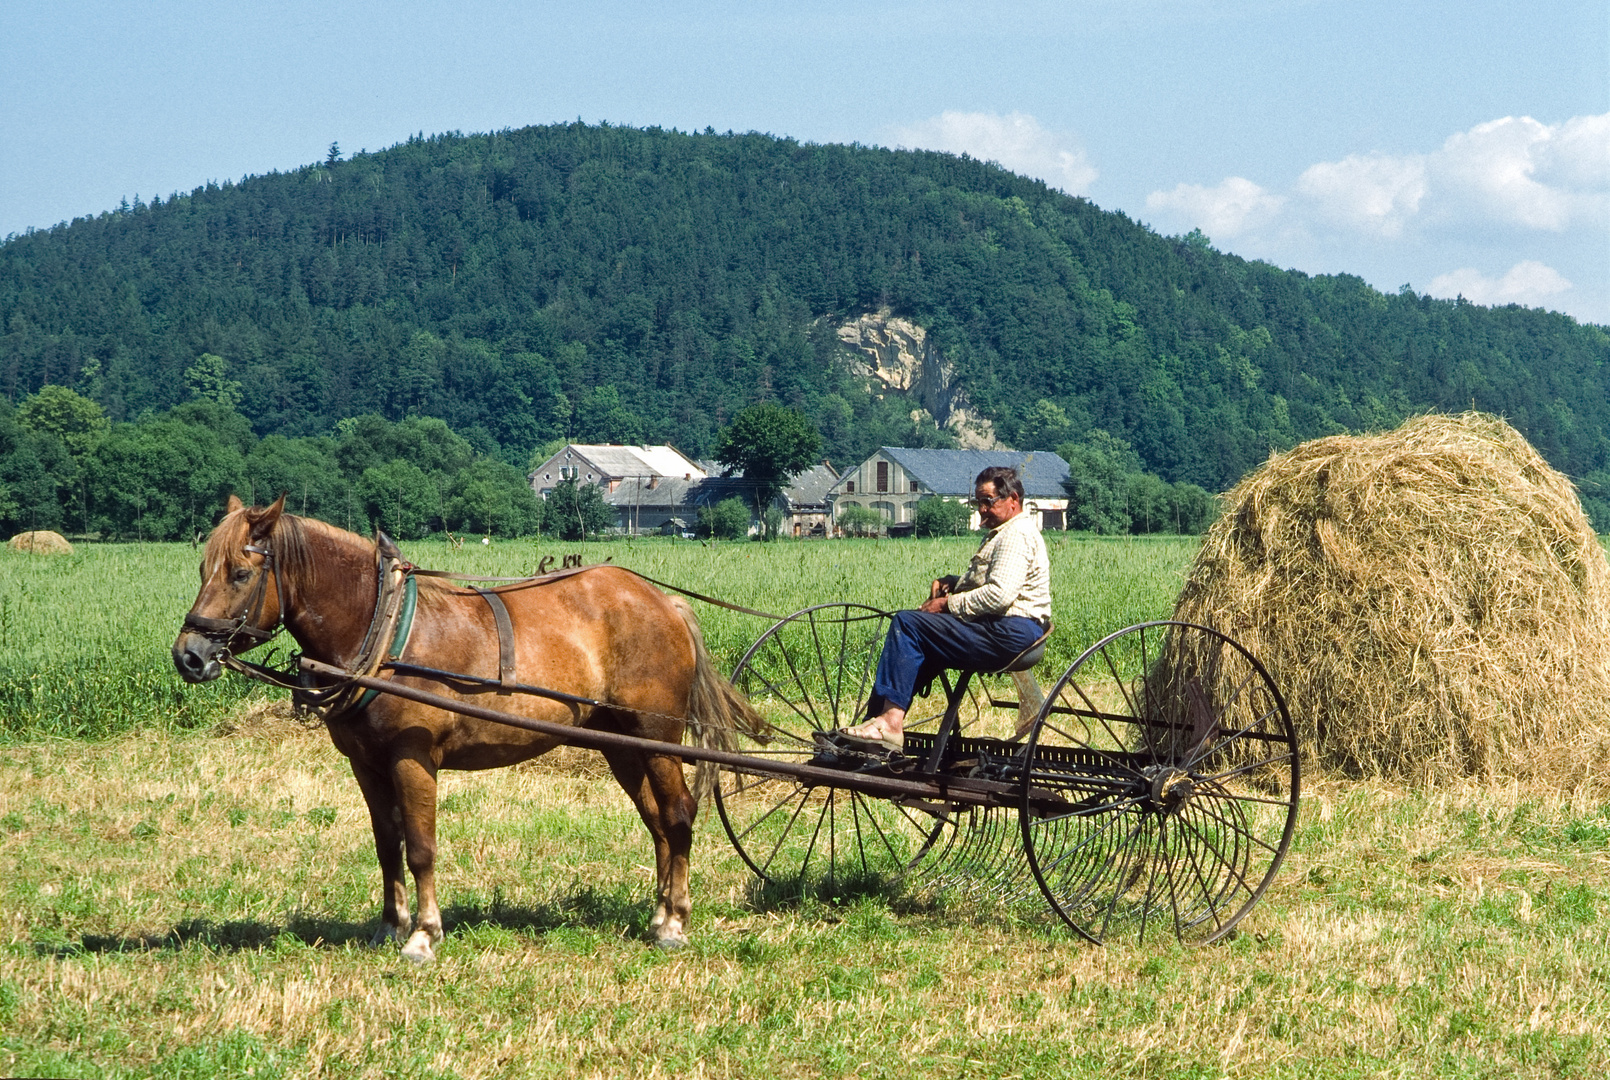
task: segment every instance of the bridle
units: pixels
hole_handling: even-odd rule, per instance
[[[414,568],[382,533],[376,543],[377,594],[370,625],[348,676],[332,685],[318,686],[298,666],[299,653],[291,653],[291,667],[284,669],[247,661],[233,654],[229,644],[237,637],[250,638],[249,650],[275,637],[283,626],[288,607],[283,573],[279,573],[267,541],[244,545],[242,551],[263,556],[261,574],[236,617],[214,618],[188,613],[182,623],[183,629],[201,636],[219,647],[218,662],[230,670],[290,691],[298,711],[329,719],[352,709],[364,707],[377,693],[352,683],[350,676],[374,676],[385,662],[403,654],[412,627],[417,593]],[[274,574],[279,608],[275,621],[266,630],[258,627],[267,594],[268,574]]]
[[[187,613],[182,623],[182,629],[196,634],[227,650],[231,641],[242,636],[252,639],[250,648],[264,643],[276,636],[281,628],[286,605],[282,578],[275,570],[272,553],[265,541],[262,545],[248,544],[243,547],[244,552],[262,555],[263,559],[261,573],[237,618],[219,619]],[[256,626],[266,599],[268,577],[274,575],[278,605],[278,614],[273,624],[265,630]]]

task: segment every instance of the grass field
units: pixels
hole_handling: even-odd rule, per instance
[[[0,735],[106,736],[133,729],[206,730],[260,690],[233,678],[195,689],[178,680],[167,652],[198,587],[199,551],[186,544],[81,545],[74,555],[54,558],[20,554],[0,546]],[[759,610],[783,613],[826,601],[852,601],[890,609],[916,606],[932,578],[964,569],[975,542],[964,538],[944,541],[872,540],[712,544],[663,540],[566,545],[514,541],[453,550],[442,543],[405,544],[405,554],[420,566],[472,574],[518,576],[533,573],[542,557],[578,554],[588,563],[610,560],[667,582]],[[1133,622],[1166,615],[1195,548],[1190,539],[1052,540],[1057,632],[1045,669],[1064,667],[1093,639]],[[708,644],[727,672],[768,624],[763,620],[697,604]]]
[[[1427,791],[1309,779],[1293,850],[1270,892],[1228,943],[1188,952],[1163,942],[1095,949],[1032,914],[969,910],[887,889],[836,903],[783,901],[758,892],[710,812],[701,817],[695,852],[693,946],[669,955],[644,945],[652,873],[647,837],[624,795],[579,751],[505,771],[443,775],[439,869],[449,933],[437,963],[420,969],[364,945],[378,922],[378,875],[362,799],[327,737],[264,714],[237,684],[185,689],[168,674],[167,648],[193,592],[196,552],[176,547],[92,547],[64,561],[0,554],[0,664],[6,737],[0,748],[0,1072],[8,1075],[363,1076],[1592,1077],[1610,1073],[1610,807],[1597,796],[1480,785]],[[612,544],[581,549],[674,582],[772,611],[832,598],[907,605],[927,578],[964,560],[967,543],[863,542],[761,545]],[[1191,551],[1188,542],[1064,542],[1056,551],[1060,665],[1102,631],[1165,613]],[[458,554],[417,544],[407,553],[421,564],[478,572],[525,572],[553,548],[508,545]],[[764,624],[705,609],[705,628],[727,666]]]

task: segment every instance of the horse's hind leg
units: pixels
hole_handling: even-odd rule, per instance
[[[369,810],[383,885],[383,908],[382,925],[371,943],[378,946],[389,939],[405,941],[410,934],[411,924],[404,872],[402,817],[395,790],[390,777],[366,763],[351,758],[351,767]]]
[[[652,837],[655,849],[657,877],[657,905],[649,927],[661,948],[679,948],[687,944],[686,929],[690,920],[689,861],[696,804],[685,786],[680,759],[625,751],[605,753],[617,781],[632,799]]]
[[[434,959],[434,946],[443,939],[442,919],[437,902],[434,880],[434,864],[436,851],[435,824],[437,784],[434,766],[426,756],[402,756],[392,763],[391,778],[396,790],[402,818],[402,829],[406,844],[406,862],[415,879],[417,894],[417,921],[402,950],[403,957],[415,962],[426,962]]]

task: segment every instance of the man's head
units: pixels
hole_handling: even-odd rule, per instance
[[[1008,467],[996,466],[983,469],[975,479],[973,500],[978,509],[981,526],[986,529],[993,529],[1021,513],[1024,494],[1022,483],[1015,470]]]

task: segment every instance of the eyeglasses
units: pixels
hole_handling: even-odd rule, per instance
[[[1002,494],[991,497],[975,497],[967,501],[969,506],[979,509],[986,509],[1003,500],[1012,497],[1010,493],[1006,494]]]

